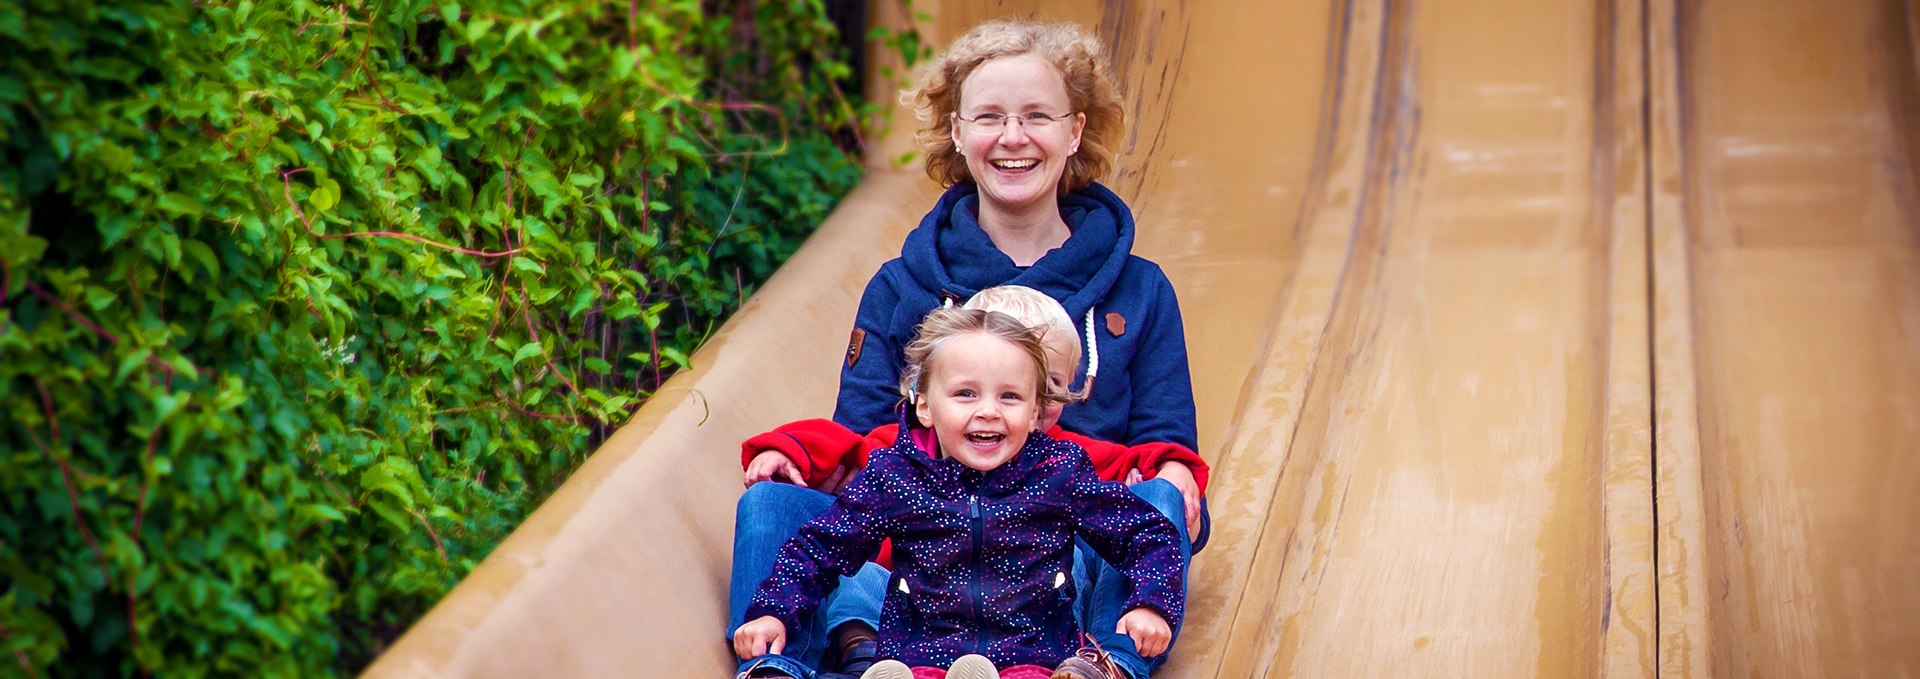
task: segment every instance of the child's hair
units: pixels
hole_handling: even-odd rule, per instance
[[[1065,338],[1064,346],[1071,347],[1064,359],[1071,364],[1066,373],[1069,384],[1080,367],[1081,349],[1078,333],[1064,307],[1055,299],[1033,288],[1017,285],[1001,285],[982,290],[972,296],[961,308],[1000,312],[1011,316],[1016,320],[1041,332],[1043,342],[1057,338]],[[1083,385],[1082,391],[1067,392],[1068,402],[1076,402],[1085,399],[1088,385]]]
[[[1004,312],[960,308],[938,308],[928,313],[919,326],[916,337],[904,348],[905,366],[902,375],[901,389],[910,404],[925,390],[940,349],[951,339],[970,334],[986,334],[1007,341],[1031,358],[1035,371],[1034,393],[1037,401],[1067,402],[1068,396],[1064,390],[1053,387],[1047,380],[1047,359],[1040,331],[1024,324]]]

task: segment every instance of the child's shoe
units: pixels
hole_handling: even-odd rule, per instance
[[[839,651],[833,672],[820,675],[823,679],[827,677],[843,676],[849,679],[860,676],[874,664],[877,654],[877,641],[869,636],[861,636],[853,639]]]
[[[913,679],[912,671],[908,666],[897,660],[888,659],[879,661],[873,664],[861,675],[861,679]]]
[[[950,667],[946,679],[999,679],[999,669],[988,659],[975,653],[959,657]]]
[[[1065,659],[1055,670],[1051,679],[1130,679],[1128,674],[1123,670],[1108,656],[1091,635],[1086,635],[1087,645],[1080,647],[1075,656]]]

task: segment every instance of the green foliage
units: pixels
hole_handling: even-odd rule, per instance
[[[846,130],[854,110],[832,82],[848,74],[820,2],[397,0],[375,3],[137,0],[104,4],[21,0],[0,7],[0,449],[0,674],[313,675],[355,671],[471,569],[801,241],[859,174],[827,134]]]

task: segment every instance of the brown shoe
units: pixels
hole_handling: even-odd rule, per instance
[[[1054,670],[1051,679],[1129,679],[1128,675],[1110,658],[1091,635],[1084,635],[1086,642],[1076,653],[1074,657],[1067,658]]]
[[[1077,656],[1068,658],[1058,665],[1050,679],[1116,679],[1093,663]]]

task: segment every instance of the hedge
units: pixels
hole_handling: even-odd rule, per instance
[[[810,231],[860,175],[840,143],[857,113],[839,93],[849,69],[822,0],[749,2],[464,0],[325,4],[304,0],[131,0],[115,3],[15,0],[0,8],[0,456],[0,675],[318,675],[356,672],[464,575],[577,466]]]

